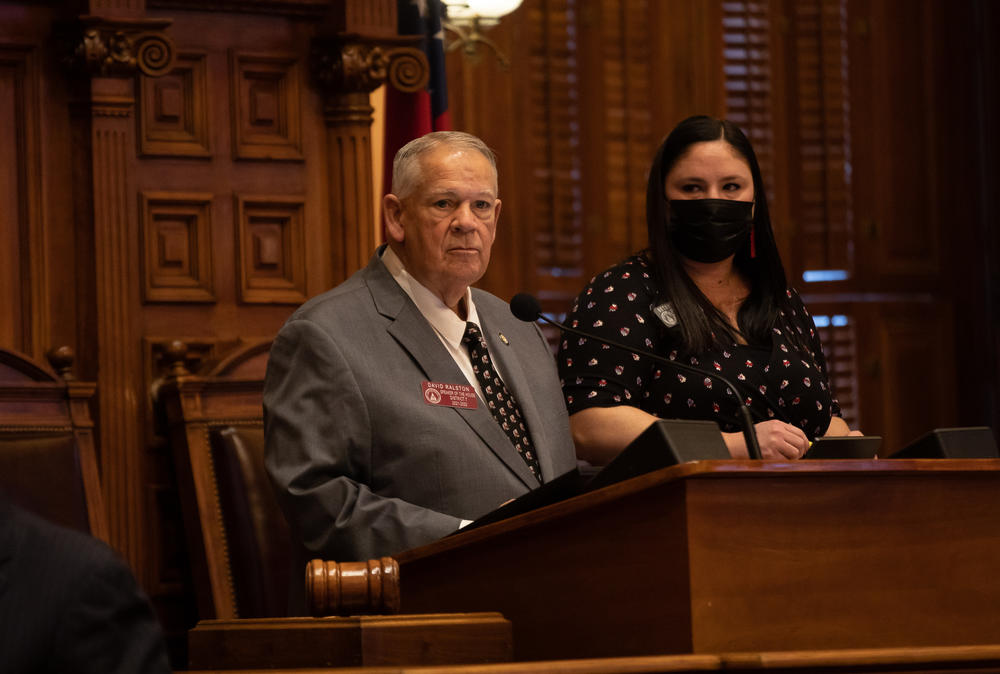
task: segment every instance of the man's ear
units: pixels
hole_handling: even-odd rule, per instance
[[[501,210],[502,201],[498,198],[495,202],[495,207],[494,220],[495,224],[498,223]]]
[[[383,217],[387,239],[392,242],[398,243],[402,243],[405,237],[405,231],[401,219],[403,207],[399,198],[395,195],[390,193],[385,195],[383,199]]]

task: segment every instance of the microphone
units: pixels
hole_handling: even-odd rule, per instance
[[[567,326],[552,320],[542,314],[540,306],[536,298],[528,293],[518,293],[510,301],[511,312],[518,319],[527,322],[542,320],[566,332],[587,338],[632,353],[640,355],[690,374],[713,377],[729,387],[738,401],[739,419],[748,452],[749,458],[758,460],[762,458],[749,408],[740,395],[740,389],[727,378],[718,373],[694,367],[677,361],[673,361],[646,350],[635,348]]]

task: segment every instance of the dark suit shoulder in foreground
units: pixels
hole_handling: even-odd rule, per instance
[[[93,537],[57,526],[8,504],[0,504],[0,673],[11,674],[44,672],[77,673],[120,673],[170,672],[161,631],[147,598],[143,595],[129,569],[108,546]]]

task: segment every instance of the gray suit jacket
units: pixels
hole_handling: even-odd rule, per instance
[[[313,299],[299,308],[282,328],[271,349],[264,392],[266,464],[289,522],[312,553],[340,561],[361,560],[392,554],[435,540],[456,531],[462,519],[475,519],[539,484],[481,401],[475,410],[431,405],[424,401],[421,382],[469,384],[427,321],[389,273],[376,253],[367,267],[336,288]],[[543,480],[548,481],[575,467],[575,454],[553,357],[538,327],[513,318],[506,302],[474,288],[473,295],[485,337],[508,386],[520,404],[538,455]]]

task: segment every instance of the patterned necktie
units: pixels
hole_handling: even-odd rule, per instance
[[[518,453],[528,466],[535,478],[541,483],[540,468],[520,407],[498,375],[492,362],[486,342],[476,324],[468,322],[463,340],[470,353],[473,370],[480,385],[485,400],[494,418],[504,431]]]

